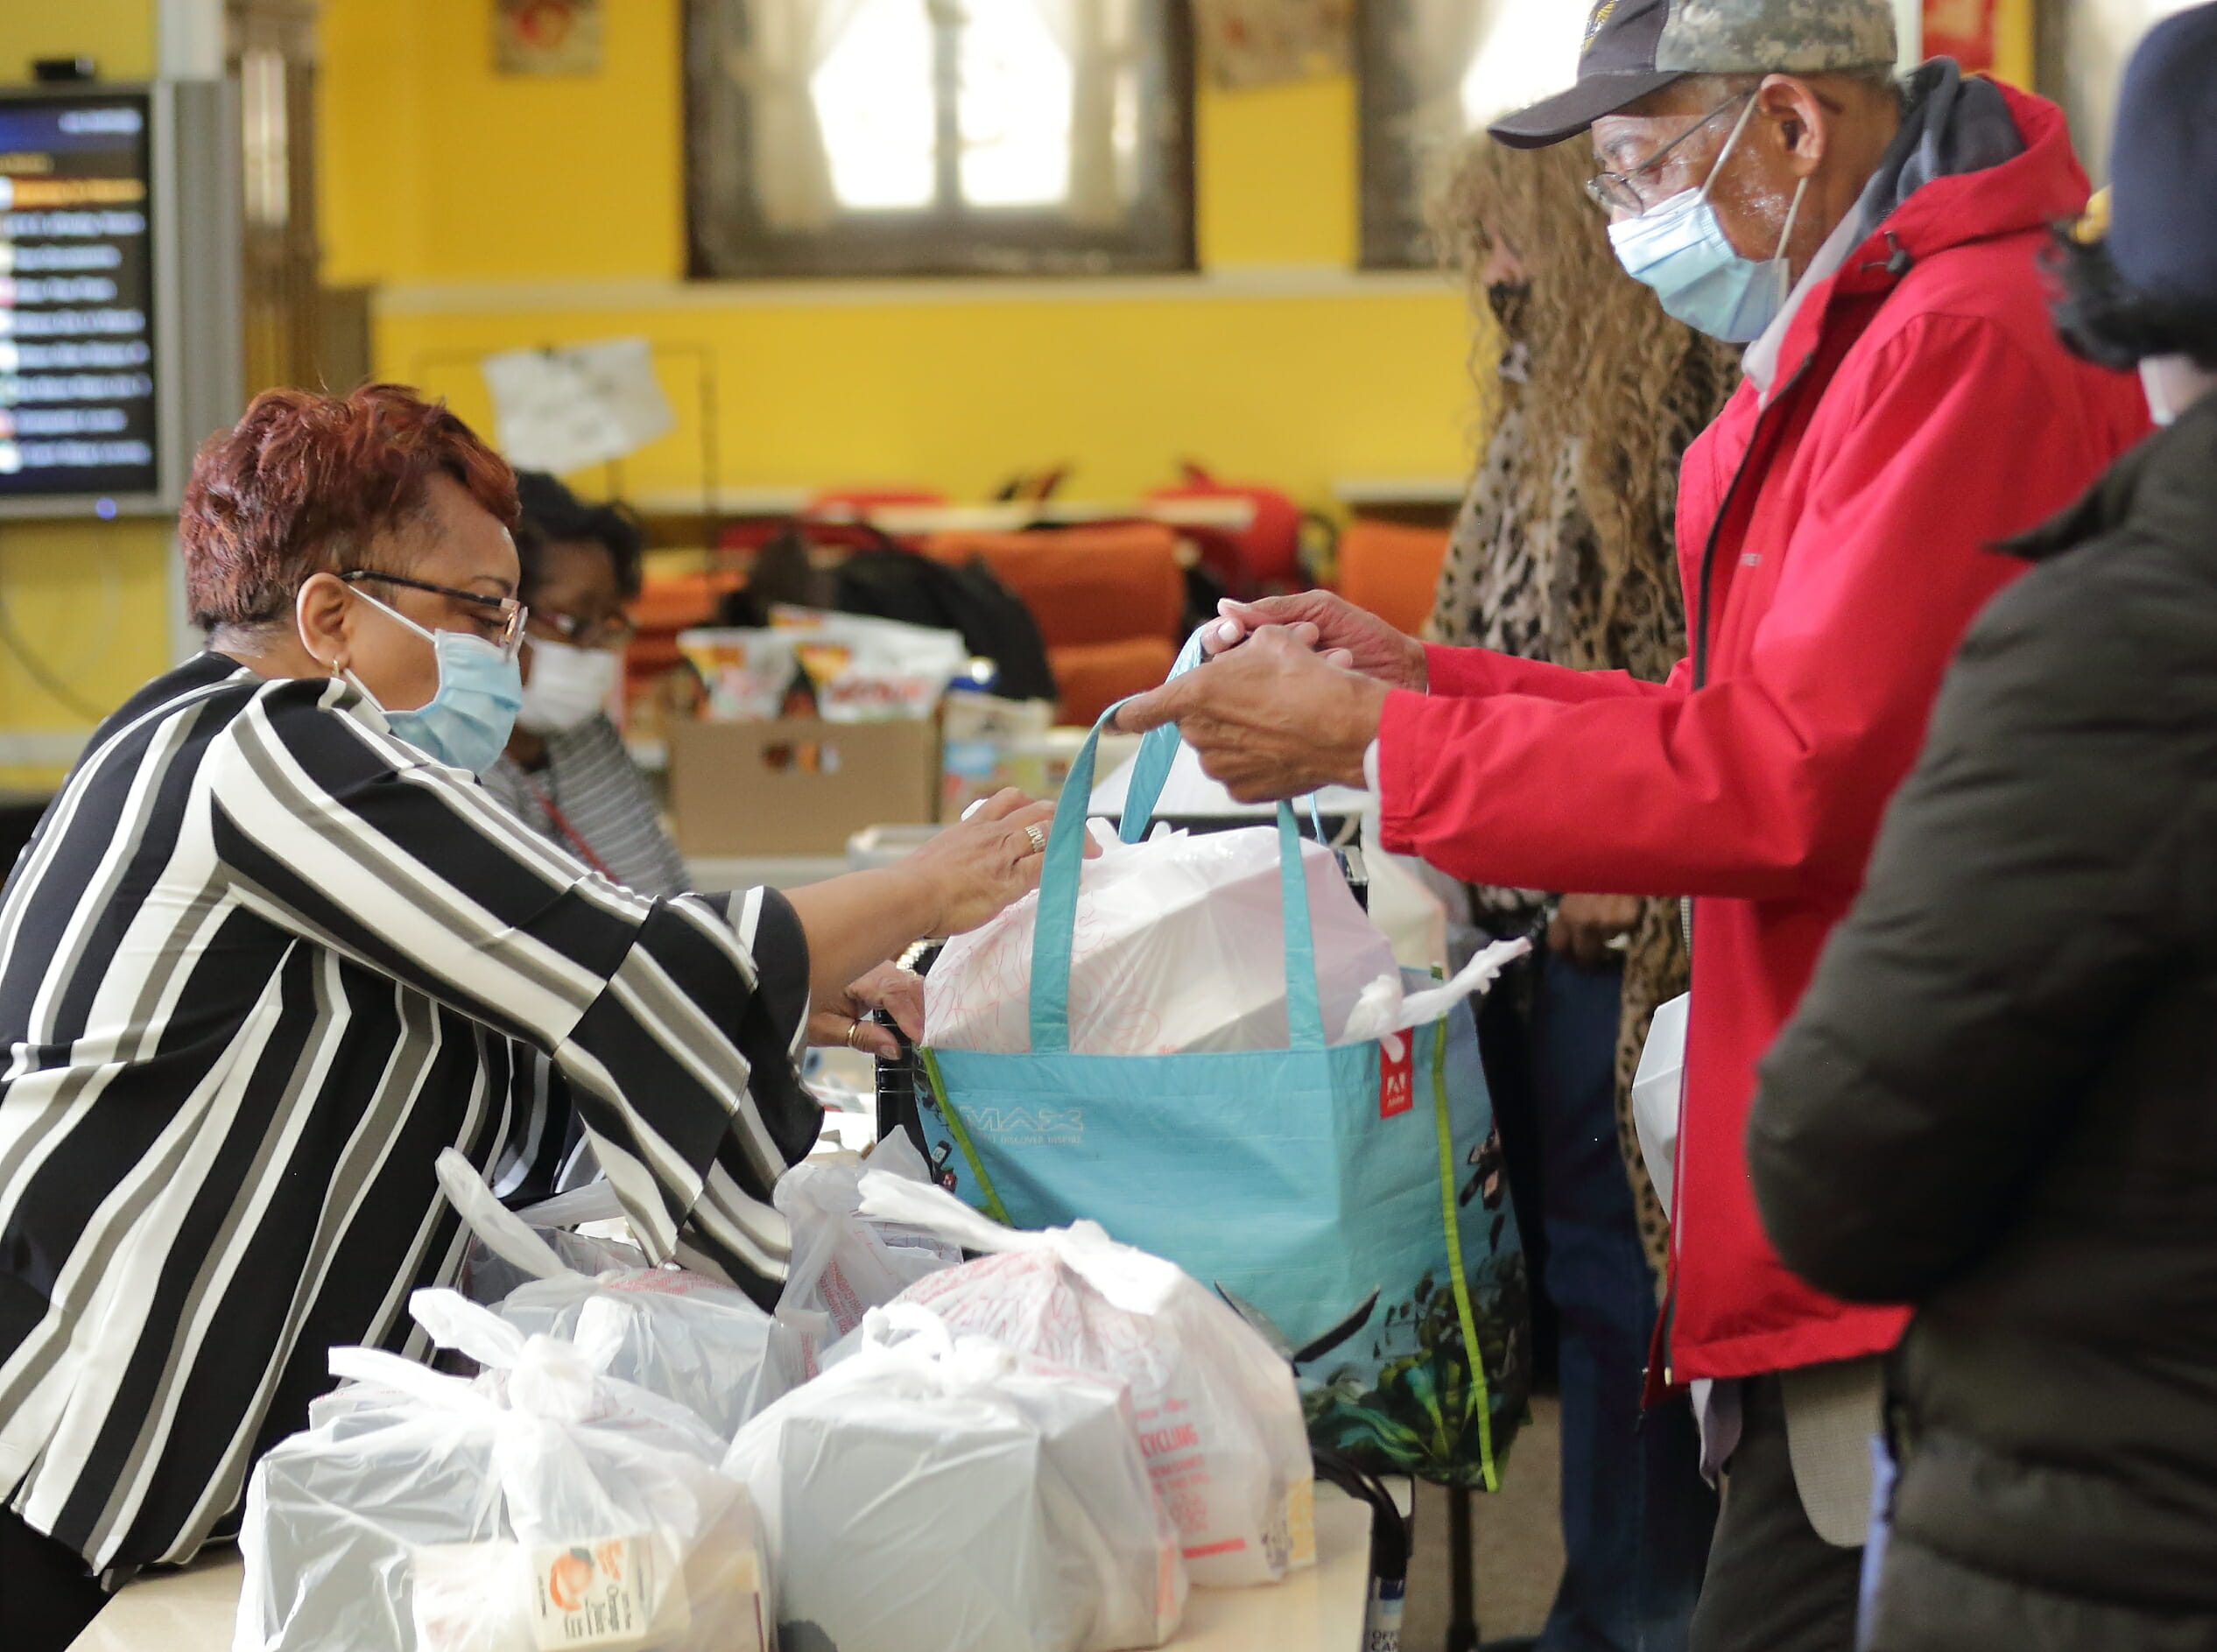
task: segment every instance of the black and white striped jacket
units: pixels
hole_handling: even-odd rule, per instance
[[[258,1454],[303,1424],[334,1344],[409,1346],[408,1292],[453,1276],[462,1240],[432,1167],[450,1143],[489,1172],[545,1103],[550,1069],[650,1251],[666,1259],[679,1234],[766,1301],[784,1275],[788,1235],[769,1198],[775,1177],[814,1142],[821,1116],[796,1073],[807,998],[806,941],[790,907],[773,892],[649,900],[608,882],[519,823],[473,780],[392,736],[375,706],[337,680],[267,680],[207,653],[145,687],[99,731],[0,895],[0,1489],[28,1524],[74,1547],[114,1580],[148,1563],[181,1561],[227,1526]]]

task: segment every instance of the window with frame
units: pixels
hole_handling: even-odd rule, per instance
[[[686,53],[690,262],[697,278],[1076,273],[1185,271],[1193,267],[1190,30],[1185,0],[688,0]]]
[[[1573,78],[1587,11],[1572,0],[1369,0],[1357,10],[1361,201],[1361,261],[1367,269],[1429,267],[1436,262],[1425,217],[1429,196],[1456,150],[1484,123],[1568,86]]]

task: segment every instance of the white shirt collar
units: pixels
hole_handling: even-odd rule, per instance
[[[1776,379],[1785,336],[1802,303],[1814,286],[1834,275],[1865,236],[1864,211],[1860,203],[1851,210],[1821,245],[1771,324],[1748,348],[1743,356],[1743,369],[1766,399]]]

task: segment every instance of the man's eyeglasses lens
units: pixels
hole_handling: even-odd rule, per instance
[[[1674,151],[1728,109],[1735,108],[1754,94],[1743,93],[1727,100],[1639,163],[1622,172],[1601,172],[1589,179],[1585,186],[1590,197],[1604,209],[1636,215],[1644,211],[1648,204],[1632,181],[1658,167]]]

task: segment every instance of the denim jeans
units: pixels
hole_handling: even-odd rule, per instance
[[[1561,1405],[1561,1517],[1566,1569],[1538,1646],[1539,1652],[1683,1652],[1715,1521],[1716,1498],[1700,1476],[1698,1433],[1683,1395],[1652,1410],[1642,1410],[1643,1375],[1657,1310],[1618,1139],[1614,1094],[1621,974],[1617,970],[1590,971],[1552,954],[1539,960],[1532,1016],[1530,1069],[1538,1133],[1546,1254],[1543,1285],[1558,1314]]]

